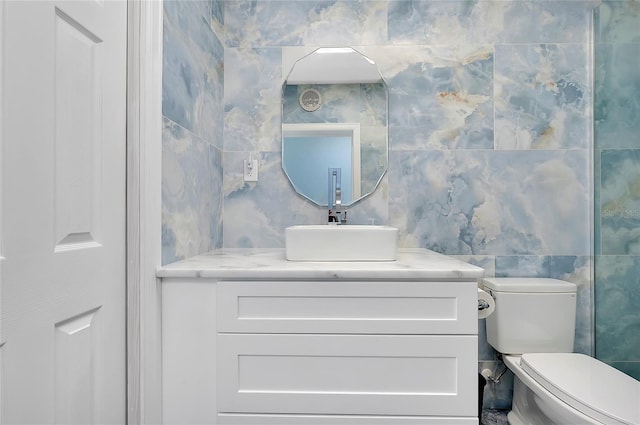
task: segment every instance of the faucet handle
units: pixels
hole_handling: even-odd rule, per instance
[[[335,213],[332,209],[329,209],[328,212],[328,223],[338,223],[338,219],[336,211]]]
[[[346,224],[347,220],[347,211],[344,207],[337,206],[337,208],[328,210],[328,223]]]

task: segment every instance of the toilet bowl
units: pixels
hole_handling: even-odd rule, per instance
[[[576,285],[553,279],[497,278],[486,278],[483,287],[497,300],[494,314],[487,319],[487,340],[498,352],[502,353],[505,364],[514,374],[514,387],[512,409],[507,416],[511,425],[544,425],[553,424],[564,425],[585,424],[640,425],[640,382],[606,364],[584,354],[572,353],[575,319]]]
[[[508,420],[511,425],[540,424],[561,424],[565,425],[582,424],[635,425],[640,424],[640,382],[609,366],[591,357],[576,353],[533,353],[520,356],[507,355],[503,357],[505,364],[514,374],[514,390],[512,411],[508,414]]]

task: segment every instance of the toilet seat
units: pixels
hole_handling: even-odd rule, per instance
[[[609,366],[604,363],[583,354],[573,353],[531,353],[521,355],[520,367],[532,378],[553,395],[582,413],[600,422],[607,424],[618,424],[633,425],[640,424],[640,382]]]

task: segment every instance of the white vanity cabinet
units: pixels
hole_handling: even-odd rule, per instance
[[[286,424],[477,424],[477,279],[483,274],[481,269],[422,250],[413,250],[407,258],[384,264],[308,264],[283,262],[264,266],[249,263],[243,273],[220,262],[216,268],[214,254],[208,267],[199,266],[194,276],[189,276],[183,263],[162,269],[163,389],[164,423]],[[278,253],[259,253],[277,263]],[[437,268],[448,264],[450,269]]]

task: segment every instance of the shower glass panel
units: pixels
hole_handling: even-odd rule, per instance
[[[594,67],[594,105],[595,225],[594,241],[595,265],[595,353],[597,358],[640,380],[640,2],[636,0],[622,1],[605,1],[595,9]]]

